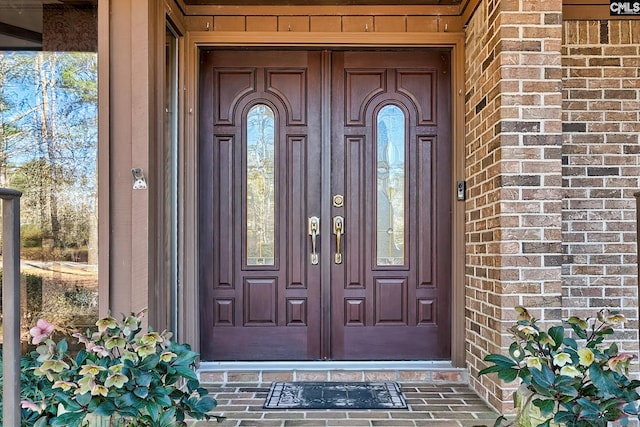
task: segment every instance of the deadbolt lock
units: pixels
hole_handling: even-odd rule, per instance
[[[343,195],[337,194],[333,196],[333,206],[337,208],[340,208],[344,206],[344,199]]]

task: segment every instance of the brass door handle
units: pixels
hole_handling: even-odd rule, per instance
[[[333,218],[333,232],[336,237],[336,252],[334,257],[334,261],[337,265],[342,263],[342,256],[341,249],[342,237],[344,234],[345,229],[344,228],[344,218],[338,215]]]
[[[308,233],[311,237],[311,265],[318,265],[317,239],[320,229],[320,220],[317,216],[313,216],[308,218]]]

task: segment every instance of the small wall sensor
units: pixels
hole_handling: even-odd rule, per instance
[[[142,168],[135,168],[131,170],[133,177],[133,188],[134,190],[143,189],[147,189],[147,185]]]

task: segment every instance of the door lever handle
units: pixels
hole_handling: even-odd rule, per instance
[[[317,216],[313,216],[308,218],[308,233],[311,237],[311,265],[318,265],[317,239],[320,229],[320,220]]]
[[[342,237],[345,231],[344,224],[344,218],[338,215],[333,218],[333,232],[336,237],[336,252],[334,257],[334,261],[337,265],[342,263],[342,253],[341,251]]]

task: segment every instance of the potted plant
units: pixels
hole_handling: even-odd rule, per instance
[[[513,339],[508,355],[491,354],[483,359],[492,365],[480,371],[480,375],[495,373],[505,382],[520,380],[521,385],[514,400],[519,407],[515,422],[519,426],[547,427],[564,424],[568,427],[605,427],[609,421],[620,420],[622,425],[626,425],[631,415],[640,418],[638,404],[640,397],[637,391],[640,381],[628,378],[630,361],[635,357],[631,354],[620,352],[616,343],[605,343],[605,338],[614,333],[614,326],[626,322],[623,315],[601,310],[595,318],[581,319],[577,317],[570,317],[566,323],[573,332],[572,336],[567,335],[564,326],[553,326],[544,332],[524,307],[516,307],[519,319],[510,329]],[[503,416],[496,421],[496,427],[507,419]],[[534,425],[531,420],[537,421]]]
[[[24,356],[22,362],[22,407],[23,425],[38,427],[47,425],[77,427],[96,425],[132,427],[164,427],[185,425],[185,419],[211,419],[207,413],[215,407],[215,400],[207,396],[207,391],[201,387],[193,367],[198,355],[186,345],[173,342],[169,332],[158,333],[150,329],[146,333],[142,332],[142,312],[122,317],[121,322],[110,316],[96,321],[97,330],[73,334],[81,348],[74,352],[70,351],[66,338],[54,339],[55,326],[41,319],[30,331],[31,343],[37,346],[35,350]]]

